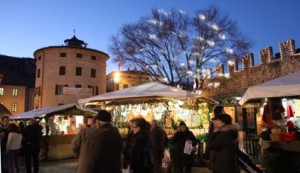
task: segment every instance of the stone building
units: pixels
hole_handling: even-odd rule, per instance
[[[36,60],[36,77],[35,86],[34,109],[72,103],[77,103],[78,99],[89,97],[95,95],[101,94],[106,92],[106,62],[109,58],[109,55],[103,52],[93,49],[87,48],[87,45],[84,41],[77,39],[75,35],[70,39],[64,41],[65,45],[59,46],[51,46],[38,49],[34,53],[34,57]]]
[[[123,89],[134,86],[142,84],[150,81],[149,75],[147,73],[135,70],[128,70],[126,71],[114,71],[109,74],[106,76],[107,92],[110,92]]]

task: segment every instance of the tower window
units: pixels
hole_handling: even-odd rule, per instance
[[[82,68],[80,67],[76,67],[76,76],[82,76]]]
[[[66,73],[66,67],[64,66],[60,66],[59,69],[59,75],[65,75]]]
[[[96,77],[96,69],[91,69],[91,77],[94,78]]]
[[[91,59],[96,61],[96,56],[91,56]]]
[[[68,85],[56,85],[55,88],[55,95],[62,95],[63,93],[63,89],[64,87],[68,87]]]
[[[37,78],[41,77],[40,76],[40,69],[38,69],[37,72]]]
[[[82,58],[83,56],[81,53],[77,53],[76,56],[78,58]]]
[[[66,57],[68,55],[66,53],[62,52],[60,53],[60,57]]]

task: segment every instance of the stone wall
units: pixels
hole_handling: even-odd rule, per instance
[[[242,96],[248,87],[262,83],[300,70],[300,53],[295,48],[295,40],[287,40],[289,41],[279,43],[279,48],[280,52],[274,56],[272,47],[268,47],[265,49],[259,51],[261,64],[254,65],[254,57],[252,53],[245,55],[242,59],[242,64],[243,66],[240,70],[238,60],[235,60],[228,62],[228,75],[224,74],[224,65],[217,65],[215,70],[217,74],[211,78],[204,81],[203,90],[202,95],[212,97]]]

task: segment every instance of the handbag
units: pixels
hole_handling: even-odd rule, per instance
[[[129,167],[122,169],[122,173],[130,173],[130,165],[127,166]]]
[[[170,157],[170,153],[168,149],[165,149],[164,152],[164,156],[162,160],[162,167],[164,168],[168,168],[170,165],[171,158]]]

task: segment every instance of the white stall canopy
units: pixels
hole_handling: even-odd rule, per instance
[[[249,87],[239,102],[240,105],[244,105],[245,103],[250,102],[254,100],[264,98],[285,97],[300,96],[300,71],[294,73],[292,73],[282,77],[277,78],[261,84]]]
[[[49,114],[71,115],[95,115],[96,113],[95,111],[85,108],[83,108],[76,104],[65,104],[67,105],[62,105],[51,107],[42,108],[33,110],[19,114],[14,115],[10,116],[9,115],[10,119],[28,119],[40,117],[41,118]]]
[[[83,99],[79,99],[78,102],[81,106],[90,102],[105,101],[111,101],[122,100],[132,98],[130,99],[137,98],[144,98],[155,97],[172,98],[180,100],[197,99],[198,99],[209,102],[218,103],[214,100],[206,97],[199,96],[199,94],[194,93],[187,91],[174,87],[157,82],[149,82],[147,83],[125,89],[107,93],[87,98]]]

